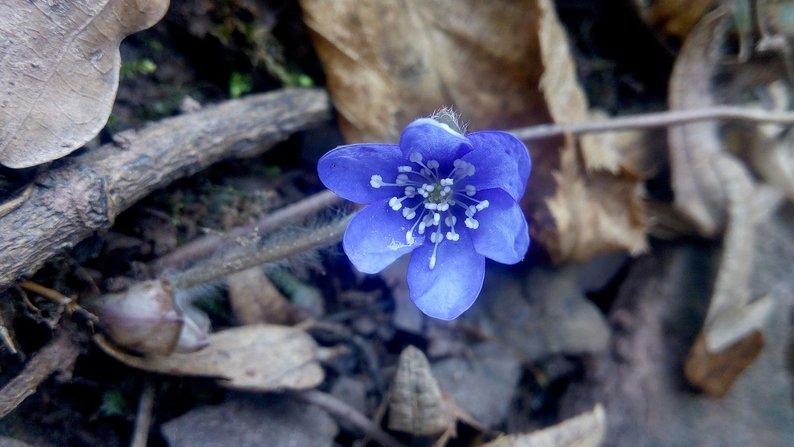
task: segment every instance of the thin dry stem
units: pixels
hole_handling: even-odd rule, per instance
[[[771,124],[794,125],[794,112],[771,112],[757,109],[729,106],[717,106],[701,109],[679,110],[650,113],[611,118],[600,121],[594,121],[570,124],[551,124],[534,126],[510,130],[509,132],[521,140],[528,140],[539,139],[569,134],[573,135],[577,134],[596,133],[665,127],[686,124],[699,121],[737,121],[761,124]]]
[[[139,402],[136,416],[135,427],[131,443],[131,447],[146,447],[148,442],[149,433],[152,419],[152,412],[154,405],[156,392],[155,385],[151,377],[147,377],[143,386]]]
[[[385,447],[400,447],[403,445],[384,431],[365,416],[349,405],[329,394],[315,390],[292,393],[298,399],[308,403],[313,404],[325,410],[336,417],[346,422],[351,426],[361,431]]]
[[[238,254],[216,261],[200,265],[181,273],[176,274],[169,279],[176,288],[188,288],[220,279],[232,273],[242,271],[252,267],[278,261],[303,252],[330,244],[341,239],[352,215],[341,220],[316,230],[309,234],[291,239],[268,244],[257,251]]]

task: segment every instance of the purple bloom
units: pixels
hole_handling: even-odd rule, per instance
[[[508,133],[493,131],[473,132],[465,136],[448,125],[432,119],[419,119],[406,126],[398,145],[384,144],[354,144],[337,147],[322,157],[318,165],[319,178],[330,189],[344,198],[367,206],[352,219],[345,233],[343,243],[344,251],[357,269],[365,273],[377,273],[404,254],[411,253],[407,279],[412,300],[428,316],[446,320],[454,319],[471,306],[477,297],[483,284],[485,257],[509,265],[522,260],[529,244],[527,223],[517,203],[524,193],[531,166],[529,155],[523,143]]]

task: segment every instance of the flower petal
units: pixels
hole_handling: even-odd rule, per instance
[[[476,252],[466,231],[461,231],[459,241],[444,240],[438,246],[434,269],[429,269],[429,261],[435,245],[428,242],[413,252],[409,263],[407,279],[411,298],[420,310],[429,316],[444,320],[450,320],[456,318],[473,304],[479,294],[483,283],[485,258]]]
[[[480,189],[500,188],[507,192],[515,201],[519,201],[524,193],[531,168],[531,161],[526,146],[519,140],[507,132],[491,131],[482,131],[468,134],[467,137],[471,142],[475,149],[462,158],[475,166],[475,174],[465,180]]]
[[[373,188],[370,184],[371,177],[376,174],[381,176],[385,182],[393,183],[398,173],[397,169],[399,165],[405,164],[405,158],[397,145],[381,144],[352,144],[338,147],[323,155],[318,163],[318,172],[320,179],[326,187],[345,199],[362,204],[366,204],[392,197],[396,195],[401,196],[401,188],[384,186],[380,188]]]
[[[414,221],[409,221],[402,217],[401,213],[395,211],[389,207],[386,200],[370,205],[358,212],[353,218],[346,229],[343,240],[343,249],[354,266],[363,273],[377,273],[404,254],[412,251],[424,242],[424,237],[416,237],[414,244],[407,244],[406,239],[406,233],[411,227]]]
[[[473,147],[466,137],[453,130],[447,125],[428,118],[422,118],[414,121],[407,126],[401,135],[400,144],[404,157],[408,159],[413,152],[417,152],[423,156],[423,162],[434,159],[445,165],[451,166],[454,160],[473,150]]]
[[[480,223],[477,229],[468,231],[472,239],[474,248],[478,253],[495,261],[505,264],[515,264],[523,259],[529,245],[529,239],[528,226],[524,214],[516,202],[504,191],[500,189],[491,189],[476,193],[476,198],[480,200],[489,200],[489,207],[476,213],[475,217]]]

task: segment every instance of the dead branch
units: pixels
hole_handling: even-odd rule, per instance
[[[5,417],[28,397],[33,394],[41,383],[54,372],[58,370],[65,371],[70,370],[79,353],[79,345],[73,341],[69,324],[60,329],[60,333],[32,357],[21,373],[9,382],[0,391],[0,418]]]
[[[255,155],[263,152],[296,131],[310,127],[329,118],[329,105],[326,93],[315,89],[286,89],[211,106],[194,113],[166,119],[146,127],[127,137],[125,142],[105,145],[75,157],[64,159],[58,167],[42,173],[36,180],[34,189],[26,201],[0,218],[0,291],[21,276],[33,272],[55,254],[74,245],[94,232],[109,228],[118,214],[154,190],[163,187],[174,180],[197,172],[222,159]]]

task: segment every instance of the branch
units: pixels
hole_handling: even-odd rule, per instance
[[[23,370],[0,390],[0,418],[5,417],[27,398],[34,393],[40,384],[54,372],[58,370],[64,371],[71,369],[80,351],[79,347],[72,339],[71,330],[62,327],[59,334],[33,356]]]
[[[742,107],[726,106],[716,106],[702,109],[678,110],[632,115],[588,122],[569,124],[554,124],[540,125],[510,130],[513,135],[522,140],[540,139],[568,134],[596,133],[665,127],[686,124],[699,121],[734,121],[764,124],[794,125],[794,112],[773,112]]]
[[[129,137],[129,142],[122,144],[107,144],[78,156],[55,162],[61,165],[40,175],[27,201],[0,218],[0,291],[21,276],[34,272],[51,256],[71,247],[96,231],[109,228],[118,214],[151,192],[179,178],[193,174],[224,158],[251,156],[264,152],[293,133],[329,119],[330,115],[328,99],[324,92],[316,89],[285,89],[275,92],[252,96],[207,107],[195,113],[165,119],[144,128]]]

